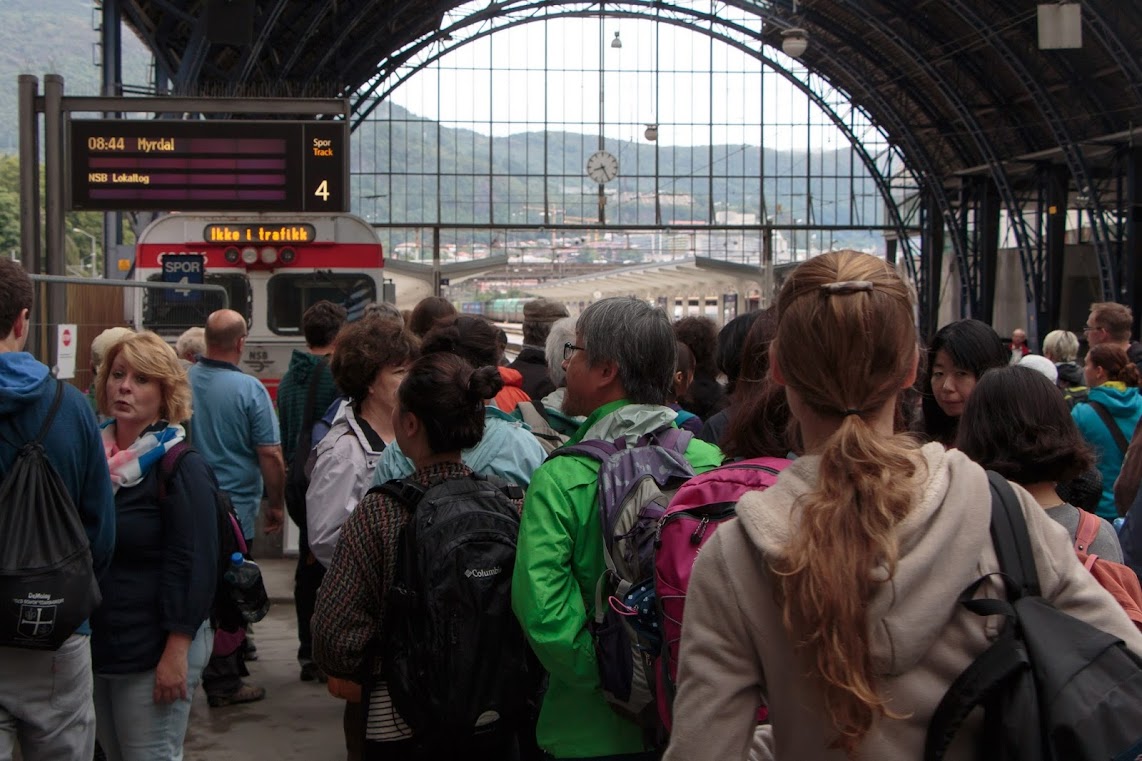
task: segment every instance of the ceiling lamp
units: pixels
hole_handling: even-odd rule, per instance
[[[658,124],[647,124],[644,134],[645,138],[649,141],[656,141],[658,134]]]
[[[809,40],[809,36],[805,29],[799,28],[791,28],[786,30],[782,31],[782,48],[785,54],[793,58],[799,58],[807,49]]]
[[[614,37],[610,43],[610,47],[616,49],[620,49],[624,46],[620,38],[620,34],[619,30],[614,32]]]

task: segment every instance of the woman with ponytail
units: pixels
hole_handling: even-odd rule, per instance
[[[988,622],[957,604],[963,589],[999,566],[989,537],[990,495],[986,473],[960,452],[893,432],[897,397],[916,380],[918,350],[909,289],[883,259],[844,250],[809,259],[790,275],[779,294],[777,333],[771,345],[770,377],[785,388],[790,413],[798,425],[805,453],[767,491],[748,494],[737,505],[737,520],[724,525],[704,546],[695,566],[687,598],[672,739],[665,761],[732,761],[749,759],[900,759],[921,757],[929,719],[949,685],[989,644]],[[1034,548],[1043,592],[1057,607],[1123,639],[1134,652],[1142,653],[1142,636],[1076,559],[1064,529],[1047,516],[1030,495],[1016,486]],[[946,759],[975,759],[975,736],[964,730]],[[756,726],[756,705],[768,704],[771,724]],[[985,593],[998,597],[999,587],[984,583]]]
[[[431,757],[420,752],[411,730],[394,707],[382,675],[381,662],[385,653],[375,651],[383,630],[385,603],[395,575],[399,540],[410,514],[407,507],[386,493],[372,489],[347,519],[320,590],[312,622],[314,659],[321,668],[343,684],[343,697],[356,702],[366,699],[367,713],[363,761],[428,761]],[[462,359],[450,353],[433,353],[415,361],[399,388],[392,422],[396,439],[416,468],[409,478],[424,487],[446,480],[471,478],[473,471],[461,461],[461,451],[479,443],[484,431],[484,405],[504,386],[497,368],[490,366],[474,370]],[[514,739],[509,747],[479,748],[472,744],[454,750],[454,756],[485,761],[513,761]],[[365,696],[360,695],[362,681],[371,686]],[[518,511],[523,500],[513,500]]]
[[[1083,370],[1089,391],[1087,401],[1075,405],[1070,413],[1083,437],[1095,451],[1098,469],[1102,477],[1102,493],[1095,511],[1103,519],[1114,520],[1118,515],[1113,492],[1115,482],[1121,470],[1128,444],[1142,417],[1142,396],[1139,392],[1140,379],[1139,371],[1123,349],[1114,344],[1101,344],[1094,347],[1087,353]]]

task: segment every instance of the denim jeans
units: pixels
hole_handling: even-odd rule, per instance
[[[193,695],[198,685],[213,642],[213,632],[208,622],[204,622],[196,634],[188,651],[187,698],[160,705],[155,704],[153,696],[155,671],[118,675],[95,675],[95,702],[98,740],[109,761],[182,761],[183,746]]]
[[[12,761],[17,744],[25,761],[47,761],[57,759],[89,759],[93,757],[95,740],[95,715],[92,698],[91,658],[89,636],[73,635],[55,652],[0,647],[0,761]]]

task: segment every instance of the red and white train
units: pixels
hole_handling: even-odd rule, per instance
[[[261,379],[274,398],[281,378],[288,367],[292,350],[305,346],[300,323],[304,310],[322,298],[345,305],[353,320],[372,302],[385,300],[382,246],[373,228],[360,218],[349,214],[212,213],[168,214],[149,225],[138,237],[134,274],[136,280],[215,284],[226,288],[231,308],[246,316],[249,335],[241,362],[242,369]],[[130,289],[128,311],[135,326],[156,332],[173,342],[187,328],[204,325],[207,316],[222,305],[218,293],[190,290],[159,291]]]

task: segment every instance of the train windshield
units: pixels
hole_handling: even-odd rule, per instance
[[[162,334],[178,334],[191,327],[202,327],[210,313],[223,307],[223,300],[218,293],[191,291],[159,291],[148,289],[143,293],[142,322],[144,328]],[[228,292],[230,308],[243,314],[249,326],[252,317],[251,288],[248,278],[243,274],[208,274],[203,279],[207,285],[222,285]],[[162,281],[162,274],[154,274],[147,277],[148,281]]]
[[[332,272],[319,270],[302,274],[277,274],[270,278],[267,286],[268,308],[267,320],[269,329],[279,335],[300,335],[302,315],[311,305],[321,300],[327,300],[345,307],[350,321],[360,317],[367,305],[377,300],[376,288],[373,279],[365,273],[354,273]]]

